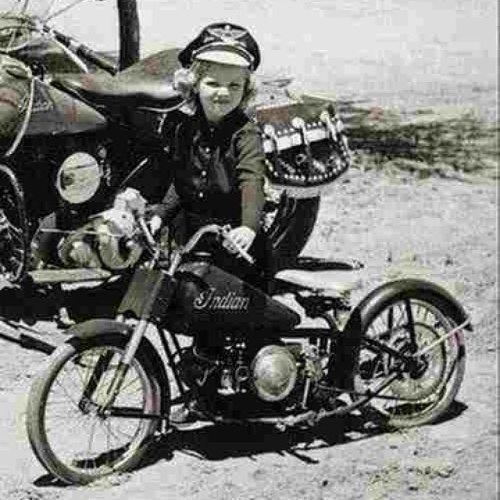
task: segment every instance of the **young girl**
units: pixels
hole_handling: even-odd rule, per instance
[[[192,112],[176,127],[174,137],[174,179],[162,203],[156,207],[150,226],[155,232],[162,224],[169,223],[181,210],[182,216],[181,231],[177,230],[175,236],[177,241],[184,242],[200,227],[212,223],[231,226],[230,237],[240,248],[252,252],[257,261],[254,269],[248,270],[240,259],[229,259],[227,251],[234,253],[236,249],[227,243],[225,255],[216,252],[216,262],[224,261],[223,267],[260,286],[256,271],[268,267],[265,262],[267,254],[265,240],[259,229],[264,203],[264,183],[265,159],[258,130],[245,113],[245,108],[255,91],[253,72],[260,63],[260,55],[257,43],[244,28],[228,23],[208,25],[178,56],[183,67],[175,73],[175,84],[184,95]]]
[[[234,257],[236,249],[228,242],[226,250],[215,244],[210,248],[215,264],[257,286],[265,288],[267,280],[267,261],[269,254],[260,225],[264,203],[264,184],[265,158],[258,129],[245,114],[245,107],[256,90],[252,74],[260,62],[259,48],[253,37],[243,28],[231,24],[223,23],[207,26],[178,56],[183,67],[175,74],[175,84],[184,95],[192,112],[176,127],[174,135],[173,180],[163,201],[156,209],[150,223],[154,232],[163,224],[170,223],[176,215],[182,214],[182,231],[175,231],[175,240],[183,244],[200,227],[213,223],[231,226],[230,237],[241,248],[252,253],[256,260],[255,266],[248,266],[243,260]],[[171,421],[178,424],[189,421],[192,416],[209,409],[218,382],[214,376],[206,376],[203,386],[197,386],[198,398],[171,414]],[[216,355],[218,341],[212,335],[195,335],[192,361],[192,367],[211,372],[209,363]]]

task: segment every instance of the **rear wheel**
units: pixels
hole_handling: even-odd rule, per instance
[[[312,232],[317,219],[320,203],[320,197],[304,198],[290,198],[283,196],[275,212],[270,214],[272,221],[267,227],[265,223],[265,230],[272,245],[275,261],[275,265],[279,268],[284,268],[293,265],[296,259],[307,243]]]
[[[159,382],[151,370],[151,361],[146,354],[146,350],[140,347],[130,366],[120,390],[108,412],[100,411],[129,339],[121,334],[105,334],[86,340],[78,340],[67,343],[58,348],[51,357],[47,366],[34,381],[29,396],[27,414],[27,430],[31,446],[38,459],[50,473],[68,483],[84,484],[113,473],[129,470],[137,465],[146,451],[147,445],[158,426],[158,420],[136,418],[140,413],[159,414],[161,410],[161,390]],[[136,415],[130,418],[125,415]]]
[[[0,280],[6,281],[12,283],[22,280],[26,273],[29,259],[29,243],[28,226],[25,211],[24,197],[22,189],[15,175],[10,168],[0,164]]]
[[[410,295],[402,299],[395,298],[381,307],[366,314],[367,321],[363,327],[363,335],[355,370],[354,387],[357,393],[375,392],[384,387],[367,405],[370,413],[380,417],[385,425],[392,427],[407,427],[428,424],[435,421],[446,412],[456,396],[464,376],[465,364],[465,346],[462,330],[450,334],[457,326],[449,306],[435,297],[427,298],[422,294]],[[398,353],[405,354],[407,358],[399,357]]]

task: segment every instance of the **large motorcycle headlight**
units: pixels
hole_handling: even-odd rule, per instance
[[[61,197],[67,202],[73,204],[81,204],[91,199],[99,189],[103,175],[102,169],[98,160],[88,153],[84,152],[76,152],[67,157],[63,162],[57,173],[56,180],[56,187]]]

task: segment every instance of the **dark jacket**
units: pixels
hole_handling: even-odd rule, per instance
[[[155,212],[167,223],[182,209],[187,227],[187,237],[202,225],[210,223],[229,224],[234,227],[246,225],[258,233],[264,205],[264,194],[263,190],[265,166],[265,158],[258,129],[241,109],[237,109],[228,115],[216,126],[209,125],[202,112],[188,117],[175,128],[173,163],[174,180],[163,200]]]

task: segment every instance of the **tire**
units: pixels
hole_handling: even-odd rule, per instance
[[[10,168],[4,165],[0,165],[0,280],[15,283],[20,281],[25,277],[30,257],[28,227],[26,215],[23,191],[17,178]]]
[[[320,197],[318,197],[296,199],[284,197],[280,203],[271,226],[266,231],[271,243],[276,267],[280,269],[285,268],[292,265],[307,243],[311,235],[318,216],[320,201]]]
[[[149,443],[158,426],[158,420],[151,420],[97,415],[99,399],[103,397],[103,390],[108,387],[128,340],[127,336],[116,333],[108,333],[85,339],[73,339],[56,349],[48,361],[47,365],[34,380],[29,394],[26,426],[31,447],[38,459],[49,472],[66,483],[75,484],[85,484],[113,473],[126,471],[136,467],[146,452]],[[151,361],[146,355],[146,346],[141,344],[127,374],[121,389],[112,407],[123,407],[125,402],[136,410],[151,413],[161,413],[162,388],[151,368]],[[98,364],[105,360],[100,375],[96,376]],[[86,399],[82,398],[84,387],[91,392]],[[125,401],[130,395],[132,402]],[[99,443],[99,434],[103,438]]]
[[[458,326],[456,320],[456,311],[450,303],[436,296],[417,291],[406,293],[404,297],[394,297],[388,301],[362,313],[362,334],[360,347],[356,356],[353,381],[355,391],[359,394],[369,390],[374,391],[376,387],[388,381],[391,376],[397,377],[379,395],[388,399],[372,398],[363,410],[385,426],[393,428],[402,428],[429,424],[436,421],[445,414],[454,400],[462,382],[465,370],[465,346],[463,334],[461,329],[420,357],[419,364],[411,366],[400,361],[393,355],[369,344],[369,339],[373,339],[396,351],[408,353],[418,352]],[[416,343],[412,342],[412,324]]]

